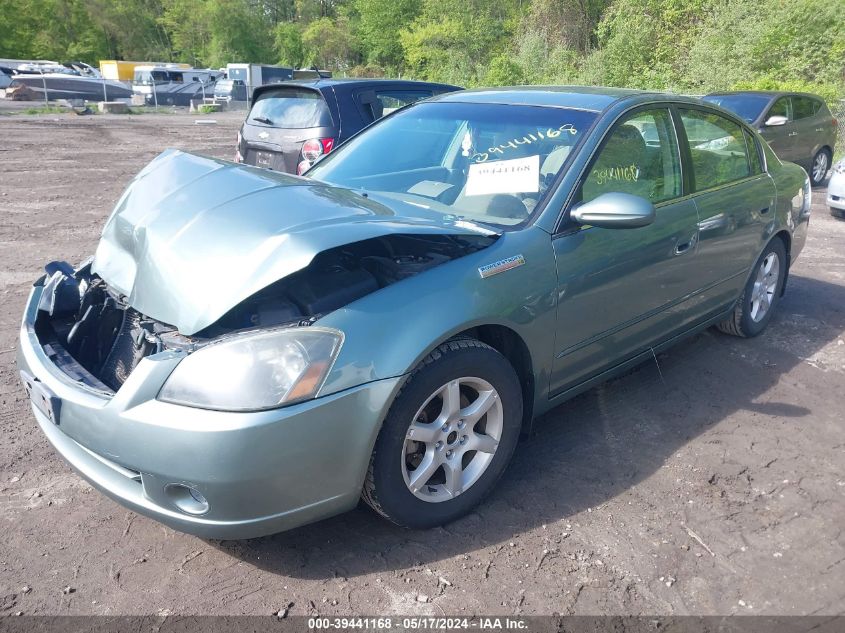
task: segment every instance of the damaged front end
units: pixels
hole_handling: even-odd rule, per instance
[[[149,164],[128,187],[106,224],[94,258],[75,270],[65,262],[49,264],[34,329],[42,348],[66,374],[101,391],[116,392],[145,357],[165,351],[191,352],[231,335],[270,328],[311,327],[319,318],[378,290],[491,245],[500,235],[488,228],[398,200],[377,200],[352,190],[176,151],[167,151]]]
[[[46,266],[47,273],[34,327],[39,342],[52,363],[75,381],[102,392],[116,392],[143,358],[168,348],[190,347],[190,341],[178,335],[175,328],[144,316],[130,306],[101,279],[90,272],[90,261],[75,271],[67,262],[52,262]]]
[[[144,357],[168,350],[191,352],[232,335],[270,328],[310,327],[322,316],[381,289],[488,246],[494,238],[480,235],[422,235],[390,234],[333,248],[317,254],[308,266],[268,286],[234,306],[215,322],[190,336],[181,334],[177,327],[141,313],[132,306],[130,300],[92,271],[90,261],[75,270],[66,262],[53,262],[46,267],[47,273],[35,328],[38,339],[52,362],[73,379],[100,391],[116,393]]]

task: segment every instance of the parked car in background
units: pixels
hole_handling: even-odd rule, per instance
[[[822,184],[829,170],[837,137],[838,124],[822,98],[811,94],[764,91],[710,93],[702,99],[734,112],[758,130],[780,159],[799,164],[807,170],[814,186]]]
[[[301,174],[322,156],[369,124],[396,109],[431,96],[462,89],[453,85],[403,80],[371,79],[323,79],[296,81],[262,86],[255,89],[252,106],[238,134],[235,161],[285,172]]]
[[[244,81],[236,79],[219,79],[214,85],[213,94],[215,101],[219,101],[230,102],[234,101],[247,102],[247,87]]]
[[[142,97],[147,105],[165,105],[188,106],[192,100],[202,99],[214,96],[214,84],[225,76],[223,71],[212,69],[183,68],[179,63],[153,66],[136,66],[134,72],[134,79],[132,89],[133,93]]]
[[[845,158],[833,165],[832,174],[827,189],[827,203],[833,215],[845,219]]]
[[[304,178],[172,150],[160,155],[131,182],[105,226],[95,256],[77,268],[54,261],[31,289],[20,331],[18,364],[39,428],[67,461],[91,483],[129,508],[184,531],[212,538],[245,538],[277,532],[353,509],[361,499],[396,524],[417,528],[444,524],[466,514],[499,484],[522,431],[535,417],[710,325],[746,338],[763,332],[779,304],[791,267],[806,242],[811,189],[804,169],[779,160],[751,126],[701,100],[645,92],[590,88],[514,88],[445,94],[414,104],[378,121],[317,163]],[[314,93],[263,115],[310,123],[322,110]],[[360,104],[384,108],[411,86]]]
[[[11,83],[14,72],[11,68],[0,66],[0,89],[7,88]]]

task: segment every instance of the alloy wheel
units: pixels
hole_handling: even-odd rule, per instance
[[[504,417],[502,403],[495,388],[485,380],[474,377],[462,377],[448,382],[434,392],[417,412],[408,428],[402,450],[402,467],[404,480],[409,490],[417,497],[428,502],[440,502],[452,499],[465,492],[478,481],[490,465],[502,435]]]
[[[762,320],[768,312],[774,299],[779,279],[779,258],[776,252],[770,252],[765,257],[758,268],[751,294],[750,316],[755,323]]]
[[[821,183],[828,171],[828,158],[826,153],[823,151],[817,154],[812,167],[813,180],[817,183]]]

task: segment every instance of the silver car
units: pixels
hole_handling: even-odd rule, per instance
[[[811,94],[762,91],[746,91],[707,94],[703,99],[734,112],[758,130],[780,159],[799,164],[808,171],[813,187],[822,184],[829,170],[837,137],[838,123],[821,97]]]
[[[827,193],[827,203],[833,215],[845,219],[845,158],[834,165],[828,186]]]

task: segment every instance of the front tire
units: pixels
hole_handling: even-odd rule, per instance
[[[822,149],[817,152],[813,158],[811,166],[810,174],[811,186],[819,186],[824,182],[831,163],[831,157],[830,152],[826,149]]]
[[[749,338],[759,335],[767,326],[780,299],[786,272],[786,251],[782,240],[776,237],[767,246],[756,263],[749,279],[731,317],[716,326],[719,330],[732,335]]]
[[[519,437],[522,419],[522,393],[516,373],[508,361],[493,348],[474,339],[453,339],[441,345],[424,359],[411,374],[392,405],[377,439],[362,493],[363,500],[380,514],[398,525],[419,529],[442,525],[465,515],[493,489],[511,459]]]

